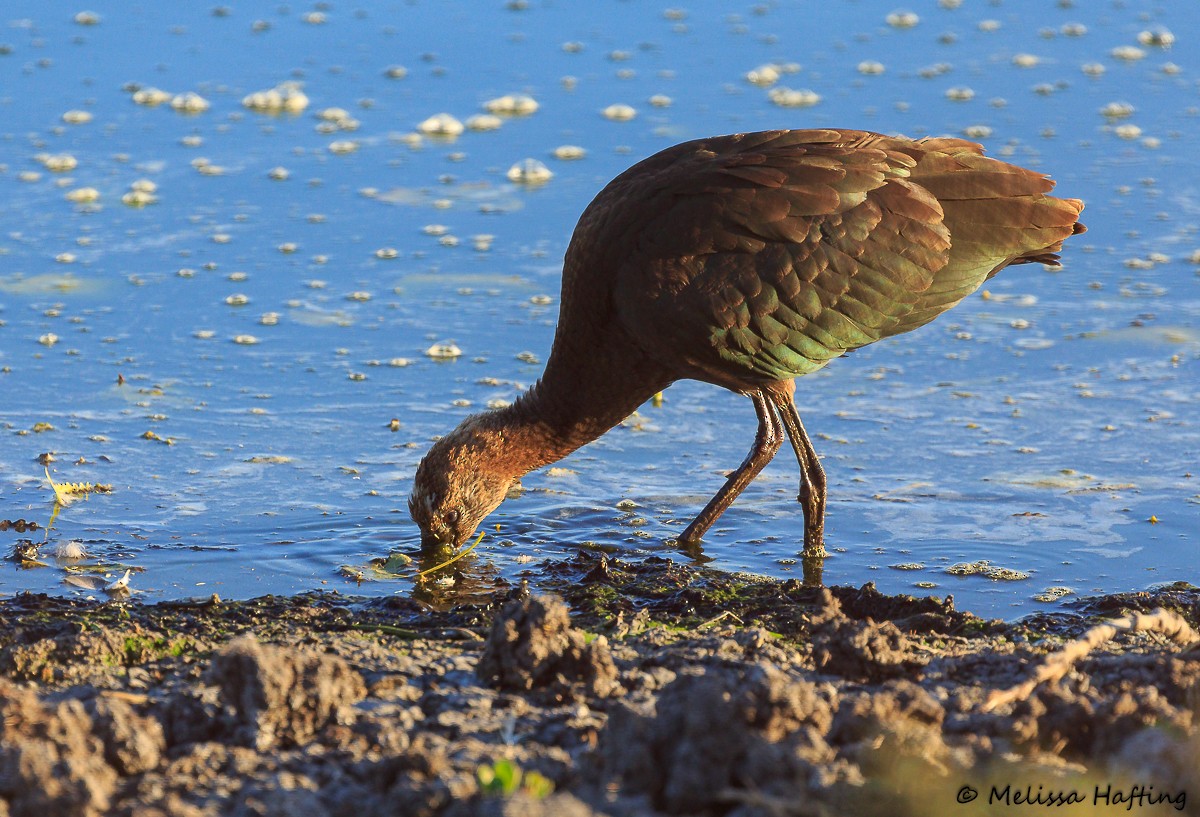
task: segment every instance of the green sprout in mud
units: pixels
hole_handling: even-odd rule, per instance
[[[507,759],[500,759],[491,764],[479,766],[476,775],[481,791],[485,796],[509,798],[518,793],[537,799],[543,799],[551,794],[554,788],[553,782],[536,771],[523,772],[517,764]]]

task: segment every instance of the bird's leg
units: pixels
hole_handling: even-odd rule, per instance
[[[801,473],[801,482],[798,499],[802,505],[805,522],[803,557],[807,559],[822,558],[827,556],[823,541],[826,500],[826,477],[815,450],[805,430],[790,393],[771,393],[773,406],[778,409],[796,455]]]
[[[759,423],[753,447],[744,461],[728,478],[723,486],[678,538],[680,545],[695,546],[716,520],[775,455],[782,443],[784,432],[775,409],[768,401],[763,391],[759,390],[749,395],[754,404]]]

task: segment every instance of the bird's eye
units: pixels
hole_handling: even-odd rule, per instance
[[[460,512],[456,509],[447,512],[444,518],[447,525],[454,525],[460,520]]]

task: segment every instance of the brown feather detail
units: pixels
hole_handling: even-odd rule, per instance
[[[1033,227],[1072,227],[1078,214],[1072,208],[1060,206],[1059,200],[1045,198],[1035,199],[1029,196],[987,200],[958,200],[947,205],[946,219],[953,231],[957,225],[983,225],[1020,228]]]
[[[976,169],[966,172],[961,166],[953,170],[929,173],[921,172],[917,178],[918,183],[939,200],[989,199],[1048,193],[1053,187],[1053,183],[1044,177],[1038,176],[1031,178],[1027,175],[1003,171]]]

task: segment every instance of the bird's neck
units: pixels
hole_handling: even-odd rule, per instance
[[[565,343],[560,332],[542,378],[510,406],[478,416],[474,434],[488,449],[490,464],[510,478],[517,478],[535,469],[555,462],[607,432],[672,381],[661,368],[637,350],[609,340],[596,346],[590,354],[578,346],[579,337]]]

